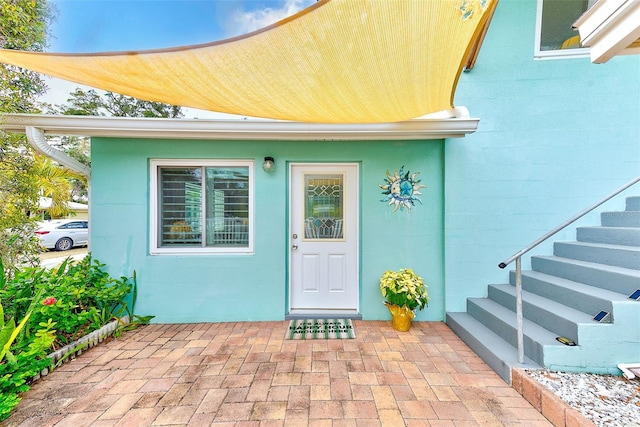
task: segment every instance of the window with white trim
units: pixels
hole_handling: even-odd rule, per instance
[[[151,168],[151,254],[170,253],[247,253],[253,251],[253,204],[252,200],[253,174],[253,161],[198,160],[152,160]]]
[[[575,57],[588,56],[589,50],[581,46],[579,34],[571,25],[597,0],[538,0],[537,7],[535,58]]]

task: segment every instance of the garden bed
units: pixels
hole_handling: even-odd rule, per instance
[[[8,417],[20,400],[20,394],[28,390],[31,383],[46,375],[60,365],[117,333],[148,322],[154,316],[138,316],[133,314],[137,294],[135,270],[132,277],[111,277],[104,269],[105,265],[87,255],[84,259],[77,262],[67,257],[57,268],[25,267],[6,272],[0,259],[0,422]]]

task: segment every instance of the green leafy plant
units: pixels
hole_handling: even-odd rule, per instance
[[[133,285],[131,301],[131,304],[126,304],[121,307],[120,315],[126,312],[129,319],[129,323],[125,323],[119,320],[119,324],[115,335],[118,336],[123,332],[134,329],[141,325],[147,325],[156,316],[151,315],[143,316],[136,315],[134,311],[137,300],[137,275],[134,270],[132,279]],[[118,320],[122,318],[122,316],[118,316]]]
[[[33,339],[21,348],[17,348],[14,352],[16,353],[12,359],[0,364],[0,420],[7,418],[13,409],[20,401],[19,393],[23,393],[29,389],[29,385],[32,379],[43,370],[51,365],[51,359],[46,358],[47,352],[55,338],[54,322],[48,322],[41,324]]]
[[[56,325],[57,331],[52,350],[61,347],[102,326],[112,320],[120,318],[127,314],[129,297],[135,286],[128,277],[113,278],[104,269],[105,265],[88,255],[82,261],[76,262],[68,258],[57,269],[47,270],[40,268],[25,268],[16,272],[13,278],[0,289],[0,297],[6,305],[5,311],[16,318],[24,316],[31,304],[33,312],[22,333],[27,337],[31,336],[41,323],[51,319]],[[42,301],[36,297],[36,292],[47,297]],[[37,299],[37,304],[32,303]]]
[[[14,269],[10,279],[0,259],[0,420],[6,419],[20,400],[19,394],[27,390],[32,379],[44,369],[51,366],[51,359],[46,355],[60,347],[70,343],[116,319],[121,322],[123,317],[128,316],[131,322],[119,324],[118,333],[149,323],[152,316],[136,316],[133,311],[137,294],[136,273],[131,277],[112,278],[104,269],[105,265],[87,255],[80,263],[67,258],[57,269],[48,270],[36,267],[26,267]],[[75,348],[80,349],[88,344],[83,344]],[[15,319],[21,319],[17,326]]]
[[[16,326],[13,316],[5,323],[4,311],[0,303],[0,421],[8,417],[12,410],[20,402],[19,393],[28,390],[28,381],[45,368],[50,366],[51,360],[46,357],[46,353],[55,339],[55,323],[50,320],[41,324],[33,339],[28,341],[18,340],[33,311],[33,307],[39,298],[41,291],[36,296],[20,323]],[[0,288],[4,288],[5,280],[3,265],[0,259]],[[12,346],[17,347],[12,351]]]
[[[15,363],[15,357],[10,350],[11,347],[28,321],[32,313],[33,304],[30,305],[26,313],[20,322],[17,327],[13,316],[6,323],[5,321],[4,310],[0,302],[0,362],[1,364],[6,357],[8,361]],[[4,268],[4,266],[0,258],[0,289],[4,289],[6,282]]]
[[[14,317],[5,323],[4,318],[4,312],[0,303],[0,363],[6,356],[8,360],[15,359],[10,350],[11,345],[13,344],[20,331],[28,320],[31,312],[28,313],[16,328]]]
[[[401,307],[406,306],[409,310],[424,309],[428,304],[429,296],[428,298],[427,286],[424,282],[424,280],[410,269],[406,268],[397,271],[388,270],[382,274],[379,283],[382,296],[386,298],[386,303]]]

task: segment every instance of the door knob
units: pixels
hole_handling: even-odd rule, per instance
[[[294,244],[293,246],[292,244],[292,250],[296,250],[298,249],[298,245]]]

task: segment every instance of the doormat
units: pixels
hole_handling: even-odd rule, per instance
[[[300,319],[296,320],[291,320],[286,335],[286,339],[295,340],[318,339],[351,339],[355,338],[355,331],[351,319]]]

